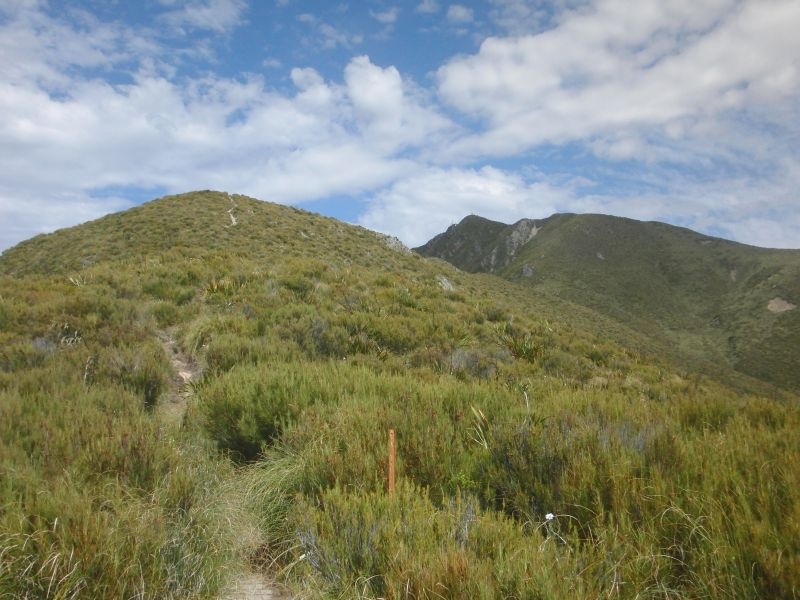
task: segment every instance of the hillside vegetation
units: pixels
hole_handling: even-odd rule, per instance
[[[198,192],[156,200],[138,208],[23,243],[0,256],[0,598],[214,598],[244,562],[272,572],[307,598],[796,598],[800,591],[800,427],[797,396],[790,392],[755,395],[736,391],[721,381],[646,355],[643,335],[592,310],[493,276],[467,274],[441,261],[421,258],[381,235],[308,213],[220,192]],[[202,370],[178,427],[161,420],[160,408],[175,401],[172,367],[161,340],[167,337]],[[388,428],[398,431],[398,492],[386,495]]]
[[[494,273],[527,286],[537,293],[557,296],[590,308],[623,323],[650,338],[652,349],[720,376],[726,367],[759,379],[800,391],[800,289],[800,250],[773,250],[753,247],[703,235],[674,226],[601,215],[560,214],[541,221],[524,220],[508,226],[472,215],[417,250],[423,255],[440,257],[467,271]]]

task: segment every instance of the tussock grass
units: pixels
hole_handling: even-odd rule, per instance
[[[304,213],[237,198],[239,225],[230,229],[226,194],[201,193],[167,199],[75,229],[34,240],[0,258],[0,295],[0,598],[211,598],[243,567],[267,568],[311,598],[793,598],[798,596],[800,565],[800,421],[797,396],[770,388],[768,397],[743,393],[687,368],[677,370],[645,353],[640,337],[583,308],[529,295],[522,287],[393,250],[372,233]],[[167,400],[176,376],[157,338],[166,327],[181,351],[202,366],[180,428],[161,423],[152,407]],[[397,496],[386,496],[386,432],[398,431]],[[443,275],[456,289],[442,290]]]
[[[790,458],[800,451],[796,410],[764,399],[735,399],[719,388],[683,389],[683,396],[667,401],[590,388],[577,391],[556,383],[531,382],[525,390],[531,399],[527,405],[518,388],[498,382],[462,381],[445,373],[423,381],[337,361],[312,363],[272,363],[268,371],[242,366],[199,389],[199,410],[218,445],[235,452],[243,436],[250,440],[251,461],[264,454],[264,465],[270,465],[271,447],[278,440],[305,464],[290,488],[303,495],[285,544],[292,549],[283,560],[297,578],[319,578],[320,588],[344,597],[360,586],[364,597],[400,597],[404,584],[412,597],[428,597],[436,580],[449,587],[437,591],[445,597],[496,597],[526,589],[550,589],[552,573],[538,582],[506,565],[523,584],[513,592],[478,567],[481,558],[462,552],[463,574],[430,573],[447,537],[428,526],[459,497],[485,513],[487,519],[509,519],[518,526],[519,544],[531,551],[545,540],[559,552],[559,576],[581,581],[579,588],[554,588],[542,597],[601,596],[633,597],[638,593],[710,597],[791,597],[795,588],[794,562],[763,554],[765,547],[792,548],[799,507],[787,493],[799,480]],[[398,430],[398,473],[415,491],[402,494],[394,506],[384,495],[386,467],[385,432],[390,426]],[[383,543],[380,531],[419,527],[420,537]],[[392,562],[398,544],[421,560],[416,571]],[[430,514],[408,516],[409,495],[424,498]],[[366,510],[381,501],[398,508],[395,517]],[[307,530],[309,514],[320,520],[316,529]],[[549,512],[558,515],[555,523],[545,524]],[[235,415],[226,422],[216,415]]]

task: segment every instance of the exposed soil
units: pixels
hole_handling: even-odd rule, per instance
[[[771,300],[770,300],[767,306],[768,310],[774,313],[780,313],[789,311],[794,309],[798,307],[797,306],[781,298],[777,297]]]
[[[201,371],[197,363],[182,353],[174,338],[170,333],[163,331],[158,333],[160,340],[176,374],[172,380],[167,400],[159,405],[158,412],[160,417],[163,421],[176,426],[180,425],[186,410],[188,399],[191,394],[191,383],[197,380],[201,375]]]
[[[292,597],[286,592],[278,588],[273,584],[267,582],[262,576],[252,573],[248,573],[240,576],[234,583],[234,586],[219,600],[288,600]]]
[[[235,227],[238,223],[238,220],[234,213],[234,211],[239,208],[233,197],[229,195],[229,198],[232,206],[227,212],[230,218],[231,222],[231,227]]]

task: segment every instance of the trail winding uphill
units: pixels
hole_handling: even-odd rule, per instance
[[[234,227],[238,225],[238,220],[234,212],[238,207],[237,203],[236,203],[234,198],[229,194],[228,197],[231,203],[231,208],[226,211],[230,218],[231,222],[230,227]]]
[[[167,400],[159,406],[159,416],[163,422],[171,426],[180,427],[192,392],[192,383],[198,380],[202,373],[198,364],[182,352],[173,336],[167,332],[159,332],[159,338],[176,374],[173,378]],[[241,573],[233,579],[228,589],[220,596],[220,600],[291,600],[291,596],[262,574],[254,572],[246,567]]]

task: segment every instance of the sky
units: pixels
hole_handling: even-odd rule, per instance
[[[418,246],[471,213],[509,223],[559,212],[602,213],[671,223],[747,244],[800,248],[800,0],[488,0],[484,2],[338,0],[0,0],[0,251],[36,234],[83,222],[167,194],[210,188],[292,205],[397,236],[409,246]]]

